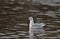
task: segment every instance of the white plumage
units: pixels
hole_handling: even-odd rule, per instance
[[[35,38],[34,37],[34,32],[37,31],[42,31],[43,26],[45,26],[45,24],[43,23],[34,23],[33,17],[29,17],[30,22],[29,25],[29,29],[30,39],[37,39]]]

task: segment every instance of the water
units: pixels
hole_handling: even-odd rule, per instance
[[[0,36],[1,39],[3,38],[10,39],[8,38],[15,39],[21,39],[19,38],[24,39],[30,39],[28,38],[32,39],[36,39],[34,38],[39,39],[56,39],[60,38],[59,36],[60,32],[59,34],[60,31],[58,30],[59,31],[55,30],[56,26],[55,28],[50,26],[49,28],[49,25],[48,24],[50,23],[47,24],[48,26],[47,25],[45,29],[44,28],[42,29],[38,29],[40,28],[36,29],[32,29],[32,31],[33,32],[33,30],[36,30],[34,32],[35,33],[29,33],[29,30],[28,27],[29,29],[28,22],[26,26],[26,22],[24,26],[24,22],[22,26],[22,22],[20,26],[19,24],[13,27],[14,26],[8,27],[1,29],[2,32],[0,32],[1,34],[0,33],[1,38]],[[32,35],[31,37],[29,36]],[[37,20],[36,19],[36,21],[37,21]],[[53,25],[52,24],[52,26],[53,26]],[[16,36],[16,37],[15,38],[15,36]]]
[[[48,15],[49,12],[46,12],[44,13],[43,11],[40,11],[39,9],[36,9],[36,7],[32,5],[24,4],[23,3],[26,3],[24,2],[20,4],[20,2],[18,1],[17,2],[14,1],[14,2],[12,3],[8,1],[6,3],[2,1],[0,4],[4,6],[0,6],[0,9],[1,11],[0,11],[0,39],[29,39],[30,37],[29,36],[30,34],[29,34],[29,21],[28,21],[28,18],[30,16],[34,17],[35,22],[41,22],[40,20],[42,19],[42,22],[46,23],[46,26],[42,29],[43,30],[43,33],[40,32],[40,29],[33,29],[37,31],[35,33],[32,33],[34,36],[31,37],[35,37],[34,39],[36,38],[36,39],[60,39],[60,22],[57,22],[60,21],[60,16],[59,15],[55,15],[55,13],[53,13],[54,14],[54,16],[51,16],[52,13],[50,15]],[[35,12],[32,12],[30,10],[34,9],[37,10],[37,12],[35,11]],[[38,12],[39,10],[40,12]],[[47,14],[46,16],[45,14]],[[37,19],[38,17],[39,19]],[[59,11],[56,11],[59,12]],[[57,13],[60,14],[60,13]],[[17,2],[19,2],[17,3]],[[40,13],[42,13],[40,14]],[[18,8],[17,7],[18,7]],[[22,7],[22,8],[21,8]],[[39,8],[39,7],[38,7]],[[17,8],[17,9],[16,8]],[[21,8],[21,9],[20,8]],[[15,10],[14,10],[15,9]],[[49,10],[49,9],[48,9]],[[55,16],[55,17],[54,17]]]

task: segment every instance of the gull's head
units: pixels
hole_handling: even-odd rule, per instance
[[[33,17],[29,17],[29,20],[33,20]]]

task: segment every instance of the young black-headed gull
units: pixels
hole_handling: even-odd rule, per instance
[[[34,23],[33,17],[29,17],[30,23],[29,24],[29,28],[35,27],[38,28],[38,27],[41,28],[45,26],[45,24],[43,23]]]
[[[44,23],[34,23],[33,17],[29,17],[30,23],[29,23],[29,35],[30,35],[30,39],[37,39],[34,37],[34,31],[40,31],[41,30],[42,31],[42,29],[45,25]],[[40,28],[40,29],[39,28]],[[37,30],[36,29],[37,29]],[[39,30],[38,29],[39,29]]]

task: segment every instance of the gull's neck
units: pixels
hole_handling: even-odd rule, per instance
[[[34,20],[32,20],[34,19],[30,20],[30,25],[34,24]]]
[[[30,32],[33,24],[34,24],[34,20],[32,20],[34,19],[30,20],[29,26],[29,30]]]

